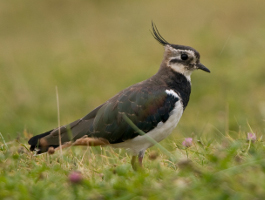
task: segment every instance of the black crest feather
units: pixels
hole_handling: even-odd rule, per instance
[[[153,36],[158,42],[164,46],[169,44],[161,35],[158,30],[156,26],[153,22],[152,20],[152,29],[151,33]]]

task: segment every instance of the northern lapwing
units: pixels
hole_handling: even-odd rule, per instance
[[[99,145],[103,146],[108,145],[117,148],[124,148],[130,151],[132,155],[132,165],[135,170],[138,165],[142,166],[142,160],[146,149],[154,145],[145,135],[140,135],[138,131],[133,128],[123,116],[126,115],[130,121],[148,136],[158,142],[166,138],[177,125],[189,101],[191,90],[191,75],[194,70],[200,69],[207,72],[211,71],[200,62],[200,54],[194,49],[188,46],[178,45],[168,43],[160,34],[156,26],[152,22],[152,35],[160,44],[164,46],[164,56],[158,72],[150,78],[129,87],[123,90],[107,101],[93,110],[84,117],[73,122],[67,125],[56,128],[42,134],[33,137],[27,142],[31,145],[30,150],[35,151],[39,154],[49,151],[52,153],[59,148],[60,143],[62,148],[73,145],[84,145],[95,146]]]

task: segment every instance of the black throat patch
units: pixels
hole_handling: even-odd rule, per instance
[[[156,75],[157,76],[164,76],[163,79],[163,80],[169,89],[172,89],[181,97],[184,108],[185,109],[188,104],[190,96],[191,90],[191,84],[183,74],[173,71],[175,70],[170,69],[167,67],[162,67]]]

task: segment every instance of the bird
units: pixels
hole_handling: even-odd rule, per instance
[[[47,152],[53,154],[56,150],[72,146],[110,146],[114,148],[123,148],[132,154],[131,164],[133,169],[142,168],[143,158],[146,150],[155,144],[147,138],[159,142],[169,136],[178,123],[183,113],[189,102],[191,90],[191,76],[192,72],[198,69],[208,72],[211,71],[200,62],[200,55],[198,51],[193,48],[188,46],[172,44],[168,42],[162,37],[153,21],[151,24],[151,33],[155,40],[164,47],[164,53],[163,58],[157,73],[146,80],[135,84],[123,90],[90,112],[85,116],[67,125],[61,126],[33,137],[29,139],[30,150],[39,154]],[[135,129],[132,124],[138,128]],[[138,130],[142,131],[143,135]]]

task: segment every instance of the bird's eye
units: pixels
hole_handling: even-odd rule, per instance
[[[188,59],[188,55],[184,53],[182,54],[181,55],[181,59],[183,60],[187,60]]]

